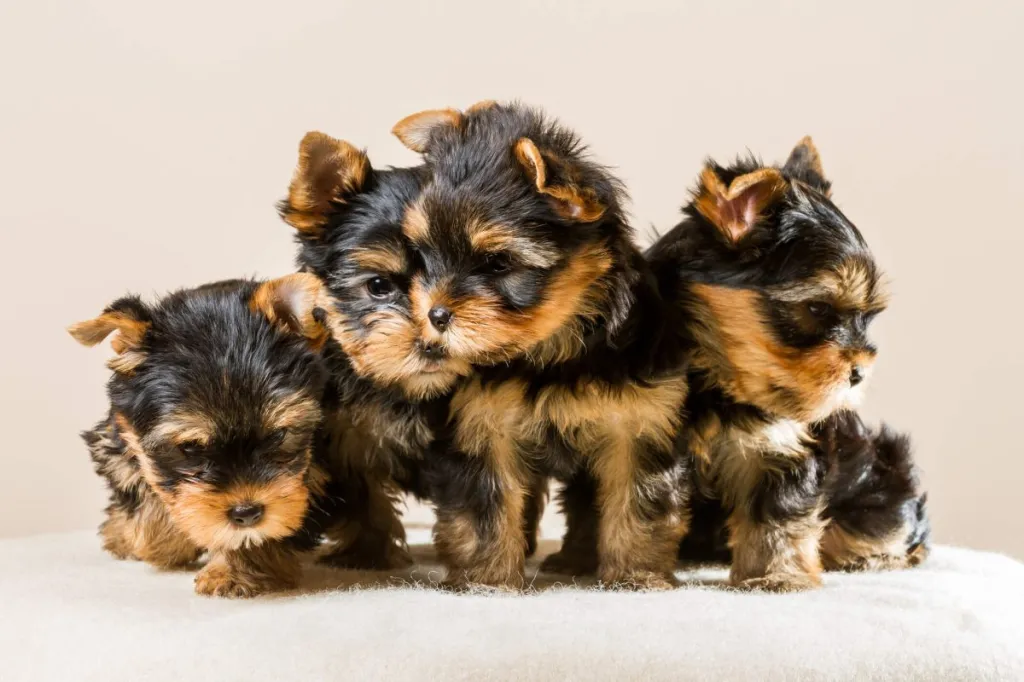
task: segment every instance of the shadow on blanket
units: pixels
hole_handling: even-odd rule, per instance
[[[415,563],[407,569],[388,571],[361,571],[343,570],[312,562],[305,565],[304,576],[300,588],[263,597],[267,599],[282,598],[325,591],[353,589],[383,589],[401,587],[417,587],[436,588],[444,577],[444,570],[437,560],[433,546],[429,544],[418,544],[408,547]],[[591,577],[576,578],[540,573],[538,569],[543,559],[561,546],[559,540],[542,540],[536,555],[527,561],[527,592],[571,588],[600,589],[596,579]],[[724,579],[696,575],[679,575],[684,586],[729,587]],[[492,594],[491,590],[483,587],[478,594]],[[687,570],[695,568],[687,565]]]

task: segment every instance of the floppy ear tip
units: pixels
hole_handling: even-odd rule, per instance
[[[255,311],[260,312],[274,322],[284,310],[300,321],[322,302],[325,293],[324,286],[319,278],[309,273],[294,273],[282,277],[264,282],[258,286],[251,299],[250,304]]]
[[[339,139],[318,131],[307,132],[299,144],[300,170],[314,170],[311,166],[317,163],[329,160],[333,161],[336,165],[355,164],[365,164],[367,160],[365,154],[349,142]]]
[[[451,108],[428,110],[415,113],[403,118],[394,125],[391,130],[392,134],[396,136],[404,146],[416,152],[421,153],[425,152],[429,144],[432,132],[443,125],[460,126],[464,115],[458,110]]]
[[[72,324],[67,329],[68,333],[81,344],[87,346],[95,346],[114,332],[118,332],[118,336],[113,339],[112,344],[116,352],[120,353],[140,345],[149,327],[149,322],[139,319],[137,315],[127,311],[108,308],[103,314],[96,318]],[[121,302],[115,302],[115,306]]]
[[[82,345],[91,347],[97,345],[104,337],[98,336],[95,327],[95,320],[88,320],[71,324],[66,329],[69,334],[79,343]]]
[[[309,273],[294,273],[275,279],[264,282],[258,286],[250,301],[250,308],[255,312],[264,316],[273,324],[305,338],[313,350],[318,351],[326,341],[329,335],[326,307],[326,288],[319,278]]]
[[[302,138],[299,144],[300,153],[305,153],[313,148],[333,139],[329,136],[319,131],[308,131]]]

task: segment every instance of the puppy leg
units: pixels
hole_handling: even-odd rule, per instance
[[[526,538],[526,556],[531,558],[536,552],[539,540],[539,526],[546,504],[548,492],[548,480],[546,476],[532,475],[531,481],[524,504],[524,512],[523,525]]]
[[[434,531],[434,540],[438,554],[448,571],[445,585],[459,589],[479,585],[515,590],[521,589],[524,583],[526,542],[523,526],[523,514],[527,495],[526,486],[515,470],[498,468],[483,459],[454,453],[446,459],[453,467],[452,478],[438,497],[437,520]]]
[[[434,530],[435,547],[448,572],[447,585],[458,588],[476,584],[515,590],[521,589],[525,579],[526,536],[524,532],[524,514],[532,472],[528,470],[523,427],[525,385],[513,381],[486,386],[477,381],[462,388],[452,399],[451,408],[454,421],[452,440],[437,441],[430,456],[427,474],[436,503],[438,520]]]
[[[821,565],[818,548],[823,526],[820,516],[823,502],[818,483],[818,468],[813,457],[799,459],[751,457],[743,461],[748,469],[740,478],[729,483],[736,503],[728,520],[732,558],[730,580],[734,585],[745,588],[784,592],[812,589],[820,586]]]
[[[337,542],[337,548],[320,558],[320,562],[339,568],[355,570],[388,570],[405,568],[412,564],[412,560],[406,548],[405,532],[397,509],[399,494],[387,476],[367,474],[352,474],[336,495],[341,498],[339,516],[340,523],[327,531],[326,535]]]
[[[603,445],[593,453],[600,514],[598,530],[599,578],[604,582],[612,585],[642,589],[668,589],[676,585],[673,573],[679,544],[689,525],[687,477],[682,462],[675,462],[670,450],[623,432],[607,434],[597,442]]]
[[[174,526],[164,505],[144,480],[134,455],[120,436],[113,421],[107,418],[81,434],[97,472],[106,480],[111,491],[110,503],[106,510],[107,518],[100,526],[99,533],[103,541],[103,548],[119,559],[132,559],[144,561],[160,568],[171,569],[189,565],[198,559],[202,551]]]
[[[107,510],[107,518],[100,527],[104,549],[120,559],[137,559],[162,569],[173,569],[188,566],[197,560],[203,552],[186,535],[177,529],[170,518],[162,501],[146,490],[136,504],[128,506],[115,500]]]
[[[195,577],[195,591],[201,595],[234,598],[248,598],[271,592],[296,588],[301,577],[301,568],[296,551],[280,542],[267,542],[257,547],[226,551],[213,552],[205,567]]]
[[[584,468],[580,468],[567,482],[559,494],[559,504],[566,521],[566,529],[561,549],[544,560],[541,565],[541,570],[545,572],[576,576],[595,574],[598,566],[598,535],[599,513],[597,507],[597,485],[592,475]]]

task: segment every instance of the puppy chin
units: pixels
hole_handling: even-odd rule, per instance
[[[451,390],[460,378],[469,374],[472,366],[466,361],[450,357],[439,361],[425,361],[418,357],[407,362],[408,370],[398,382],[406,396],[413,400],[425,400],[440,396]]]
[[[408,376],[401,381],[402,389],[409,399],[422,400],[438,397],[451,390],[459,379],[467,373],[445,367],[438,369],[433,369]]]
[[[864,397],[869,377],[865,376],[857,385],[851,385],[849,381],[844,381],[831,389],[824,401],[813,415],[810,421],[815,422],[825,418],[840,410],[854,410],[860,407]]]
[[[264,532],[257,528],[237,528],[225,523],[224,525],[214,529],[209,529],[207,536],[208,542],[207,549],[211,551],[232,551],[257,547],[266,541],[274,539]]]

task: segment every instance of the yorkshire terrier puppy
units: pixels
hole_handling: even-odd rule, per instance
[[[693,346],[682,448],[694,464],[693,535],[683,543],[684,555],[732,556],[731,581],[740,586],[785,591],[817,587],[824,554],[828,566],[890,564],[922,556],[927,527],[906,441],[885,432],[872,437],[854,415],[831,416],[858,404],[876,355],[866,328],[887,303],[879,271],[859,230],[832,204],[818,153],[809,138],[800,142],[783,167],[766,167],[751,159],[726,167],[708,163],[682,223],[660,239],[647,254],[668,304],[680,310]],[[582,572],[592,569],[595,506],[590,482],[582,479],[563,492],[563,505],[569,519],[564,549],[544,565],[552,570]]]
[[[457,386],[449,407],[451,428],[435,444],[427,471],[438,514],[434,541],[448,570],[447,583],[455,587],[478,584],[518,590],[524,583],[524,515],[532,485],[546,475],[566,479],[584,471],[594,476],[601,515],[597,536],[600,579],[614,585],[669,588],[678,544],[686,528],[685,471],[674,447],[686,388],[671,310],[664,310],[653,277],[624,217],[622,186],[607,170],[590,160],[575,134],[533,109],[485,101],[464,112],[449,109],[417,113],[399,122],[393,130],[406,146],[425,155],[426,169],[420,193],[400,217],[403,277],[392,278],[386,294],[403,309],[402,346],[429,358],[442,376],[476,371]]]
[[[296,230],[299,268],[322,279],[330,297],[328,324],[341,352],[328,352],[331,379],[324,410],[332,440],[329,450],[337,466],[370,478],[380,495],[367,498],[365,509],[346,525],[340,551],[324,559],[337,566],[355,568],[388,568],[408,562],[398,539],[404,539],[395,505],[399,491],[428,499],[432,496],[424,472],[425,456],[438,434],[447,428],[450,394],[471,372],[470,361],[448,353],[426,330],[444,328],[445,321],[436,313],[427,317],[422,279],[417,278],[424,266],[421,255],[404,229],[431,174],[427,167],[375,170],[365,153],[346,142],[313,131],[303,138],[288,196],[278,207],[284,220]],[[522,523],[528,531],[530,552],[536,547],[536,533],[546,493],[540,480],[532,483]]]
[[[131,295],[117,300],[95,318],[72,326],[69,331],[81,344],[93,346],[114,332],[109,416],[83,435],[97,470],[111,488],[111,502],[100,530],[105,549],[120,558],[138,559],[165,569],[189,565],[206,552],[210,558],[194,580],[197,593],[240,598],[296,586],[300,571],[297,553],[318,543],[320,529],[329,525],[328,515],[342,513],[345,499],[359,492],[362,483],[344,484],[332,479],[321,451],[322,398],[328,375],[319,351],[328,337],[319,301],[323,293],[314,276],[298,274],[266,282],[232,280],[179,291],[151,305]]]

